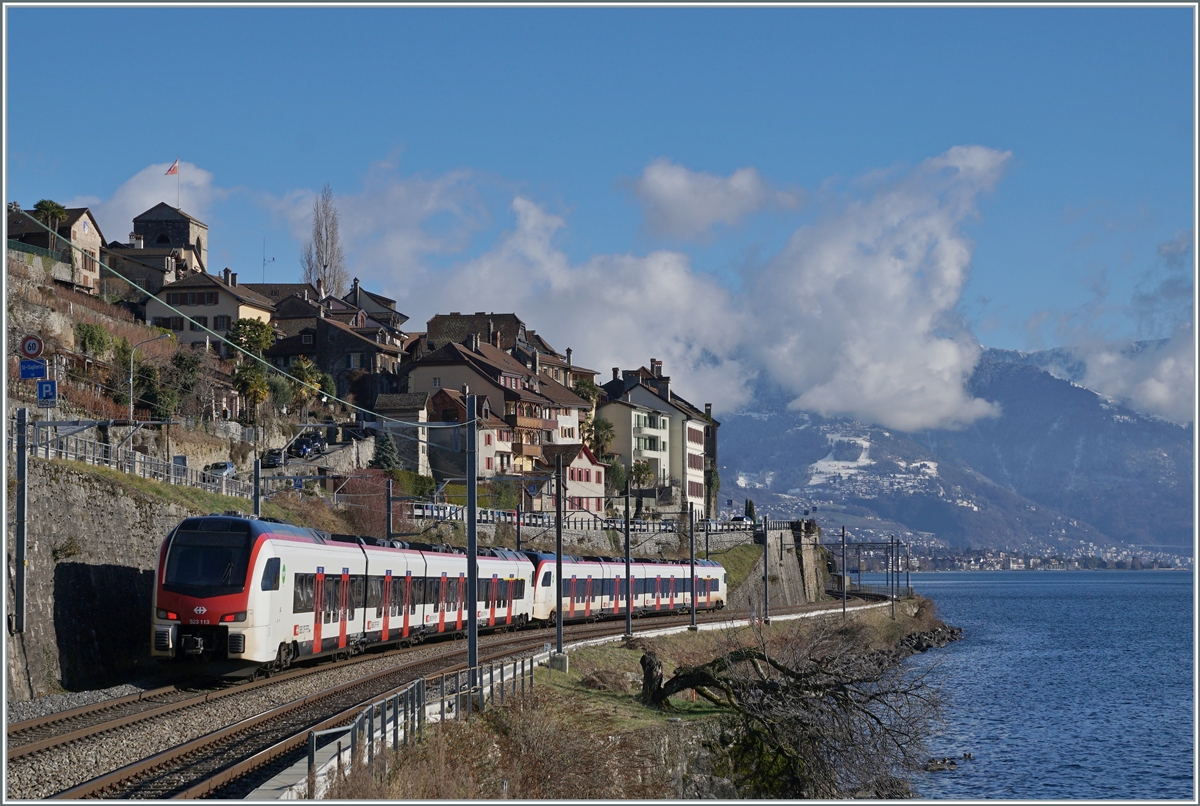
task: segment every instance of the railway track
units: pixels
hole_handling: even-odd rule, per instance
[[[461,640],[443,644],[446,651],[437,657],[410,661],[278,706],[57,793],[54,798],[114,797],[131,799],[189,797],[242,797],[302,756],[308,731],[347,725],[364,705],[422,676],[427,678],[464,668],[466,649]],[[10,760],[71,744],[81,739],[249,690],[412,650],[396,650],[362,656],[335,666],[325,664],[280,674],[272,678],[209,692],[186,691],[168,687],[10,726]],[[551,628],[493,637],[481,644],[481,664],[538,651],[555,635]],[[566,635],[571,642],[624,633],[623,620],[568,626]],[[687,624],[689,615],[635,619],[635,632]],[[697,614],[697,622],[726,621],[736,613]]]

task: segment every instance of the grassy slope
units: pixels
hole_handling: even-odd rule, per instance
[[[231,511],[250,513],[253,508],[251,500],[212,493],[195,487],[168,484],[120,472],[111,468],[91,466],[73,461],[51,460],[63,468],[99,478],[128,493],[182,506],[202,514]],[[333,532],[348,532],[352,530],[342,517],[321,502],[311,499],[304,500],[280,494],[262,504],[262,516],[278,518],[298,525],[311,527]]]

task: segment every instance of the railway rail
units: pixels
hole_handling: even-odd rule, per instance
[[[129,799],[194,797],[242,797],[305,754],[307,731],[346,726],[364,705],[423,676],[428,679],[464,668],[466,649],[459,641],[445,644],[446,652],[436,657],[410,661],[278,706],[52,795],[57,799],[112,797]],[[203,693],[168,687],[11,725],[9,761],[67,746],[83,738],[155,718],[243,692],[412,650],[393,650],[386,653],[373,653],[336,665],[323,664],[278,674],[271,678]],[[492,637],[482,649],[481,664],[540,651],[553,634],[550,628]],[[623,620],[568,626],[570,642],[625,633]],[[689,623],[690,615],[639,619],[634,633]],[[696,622],[727,621],[739,613],[698,613]],[[791,610],[812,610],[813,604]]]

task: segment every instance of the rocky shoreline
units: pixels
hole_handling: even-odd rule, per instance
[[[943,624],[933,630],[911,634],[900,640],[897,647],[904,656],[915,654],[934,648],[942,648],[954,641],[961,640],[963,636],[963,629]]]

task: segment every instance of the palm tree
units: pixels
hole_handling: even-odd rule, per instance
[[[53,236],[48,239],[48,248],[52,251],[57,251],[58,240],[57,229],[59,223],[66,220],[68,216],[67,208],[53,200],[43,199],[37,202],[33,209],[37,214],[37,218],[52,231]]]
[[[258,405],[268,398],[270,389],[262,372],[255,364],[246,363],[241,365],[234,371],[232,380],[234,388],[245,400],[252,411],[257,410]]]
[[[615,432],[613,424],[606,419],[597,417],[588,422],[588,438],[593,452],[599,457],[605,455],[615,438]]]
[[[289,374],[296,380],[292,382],[293,390],[293,398],[299,407],[307,404],[316,393],[314,387],[319,388],[321,380],[321,372],[313,362],[305,356],[300,356],[293,363],[289,370]]]

